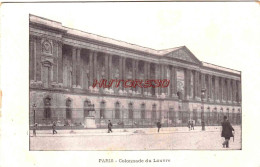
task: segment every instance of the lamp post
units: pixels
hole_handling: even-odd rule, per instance
[[[205,131],[205,127],[204,112],[204,101],[206,89],[204,87],[201,91],[201,95],[202,105],[201,110],[202,108],[201,117],[201,121],[202,119],[201,123],[202,127],[202,131]]]
[[[36,118],[35,113],[36,104],[34,103],[32,107],[33,107],[33,121],[35,126],[35,118],[36,120],[35,116]]]

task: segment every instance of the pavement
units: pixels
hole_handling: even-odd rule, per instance
[[[209,126],[203,132],[200,127],[195,127],[195,130],[190,130],[186,127],[165,127],[161,128],[160,133],[157,132],[157,128],[119,129],[113,129],[113,133],[107,133],[107,129],[96,129],[74,130],[73,131],[67,130],[58,130],[58,134],[53,135],[51,130],[37,130],[37,137],[32,137],[32,131],[30,131],[30,150],[58,150],[65,151],[78,150],[87,151],[85,150],[94,151],[101,150],[105,151],[112,150],[114,151],[119,150],[123,151],[144,150],[242,150],[241,126],[233,126],[235,130],[235,141],[231,137],[230,144],[230,148],[223,148],[221,143],[225,140],[221,136],[221,126]]]
[[[64,136],[94,136],[100,136],[123,135],[127,135],[146,134],[157,134],[159,129],[155,128],[132,128],[116,129],[112,129],[113,133],[106,133],[109,131],[106,129],[82,129],[62,130],[55,130],[59,133],[53,135],[52,133],[52,129],[51,128],[48,130],[37,130],[37,137],[57,136],[61,137]],[[195,133],[202,132],[202,130],[201,126],[197,126],[193,128],[195,129],[193,130],[189,130],[188,127],[163,127],[161,128],[159,133],[161,134],[174,133],[187,133],[187,132],[191,133]],[[205,127],[205,131],[208,132],[220,132],[222,127],[218,126],[207,126],[209,127]],[[33,132],[34,131],[30,130],[30,136],[33,137]]]

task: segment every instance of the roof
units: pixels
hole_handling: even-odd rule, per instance
[[[163,56],[175,51],[179,50],[184,49],[188,50],[190,53],[191,58],[196,59],[196,61],[201,62],[203,67],[207,67],[213,69],[215,69],[240,75],[241,73],[240,71],[234,70],[228,68],[222,67],[208,63],[204,62],[202,62],[196,58],[187,48],[188,47],[183,46],[166,49],[161,50],[157,50],[150,48],[141,46],[110,38],[82,31],[75,29],[62,26],[62,23],[37,16],[30,14],[30,21],[31,23],[35,23],[55,29],[65,32],[69,34],[93,40],[107,43],[122,47],[123,47],[151,54],[158,56]]]
[[[222,71],[231,72],[232,73],[239,74],[240,76],[241,72],[236,70],[235,70],[224,67],[219,66],[212,64],[204,62],[202,62],[203,67],[206,67],[219,70]]]
[[[150,48],[141,46],[118,40],[90,33],[82,31],[76,29],[70,28],[64,26],[59,22],[51,20],[30,14],[30,22],[36,23],[49,26],[50,27],[57,29],[64,30],[69,34],[87,38],[90,39],[107,43],[115,45],[132,49],[139,51],[144,52],[155,55],[162,56],[171,52],[179,49],[184,46],[172,48],[169,49],[157,50]]]

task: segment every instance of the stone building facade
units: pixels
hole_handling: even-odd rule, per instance
[[[85,117],[93,117],[98,128],[104,126],[109,118],[115,123],[119,125],[123,121],[125,126],[129,125],[133,126],[138,125],[153,125],[155,121],[159,120],[164,124],[176,126],[185,124],[189,118],[195,120],[199,125],[206,112],[205,117],[210,118],[211,124],[219,124],[221,115],[229,115],[235,122],[240,123],[241,115],[241,72],[207,63],[201,61],[196,58],[189,49],[185,46],[162,50],[156,50],[84,32],[70,28],[64,27],[61,23],[36,16],[30,14],[30,20],[29,24],[30,32],[30,60],[30,119],[31,123],[36,121],[40,124],[49,124],[54,120],[62,124],[69,120],[74,124],[84,125]],[[109,80],[114,79],[140,79],[144,80],[149,79],[166,79],[170,80],[170,85],[165,88],[125,88],[121,86],[117,88],[113,86],[110,88],[93,88],[92,86],[94,79],[100,80],[105,79]],[[202,90],[205,90],[205,96],[202,96]],[[90,110],[90,105],[95,111]]]

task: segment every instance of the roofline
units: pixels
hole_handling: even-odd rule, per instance
[[[106,43],[117,46],[117,47],[121,47],[136,51],[145,53],[161,57],[182,48],[186,48],[190,53],[197,61],[201,63],[201,67],[203,68],[204,67],[212,69],[219,70],[225,72],[229,72],[235,74],[239,73],[241,76],[241,71],[236,70],[220,66],[202,61],[201,61],[184,45],[176,47],[164,49],[157,50],[152,48],[147,47],[143,47],[143,46],[127,42],[120,40],[115,39],[87,32],[78,29],[67,27],[62,25],[62,23],[54,20],[49,19],[39,16],[33,14],[29,14],[29,22],[32,24],[37,24],[46,26],[44,27],[54,28],[54,26],[31,20],[31,16],[41,19],[44,21],[47,21],[59,24],[60,28],[55,28],[65,32],[69,35],[79,36],[83,38],[92,40],[100,42]],[[86,35],[86,36],[81,36],[78,34],[71,32],[72,33],[67,32],[70,30],[75,31],[77,31]],[[214,68],[203,65],[203,63],[205,63],[216,67],[220,67],[221,69]],[[105,39],[110,40],[113,42],[106,41],[102,41],[102,38]],[[87,37],[87,34],[88,35],[93,35],[93,37]],[[101,38],[101,39],[95,39],[95,37]],[[167,53],[167,50],[174,50],[172,51],[168,51]],[[122,44],[121,46],[120,44],[121,42]],[[126,44],[126,46],[122,45]],[[161,52],[165,51],[165,53]]]
[[[241,71],[232,69],[230,68],[225,67],[221,66],[206,62],[202,61],[201,60],[202,66],[202,67],[211,68],[209,69],[214,69],[226,72],[237,74],[237,73],[241,74]],[[218,67],[222,68],[223,69],[218,69],[210,67],[208,67],[202,64],[204,63]],[[230,71],[224,71],[226,70],[232,70]]]

